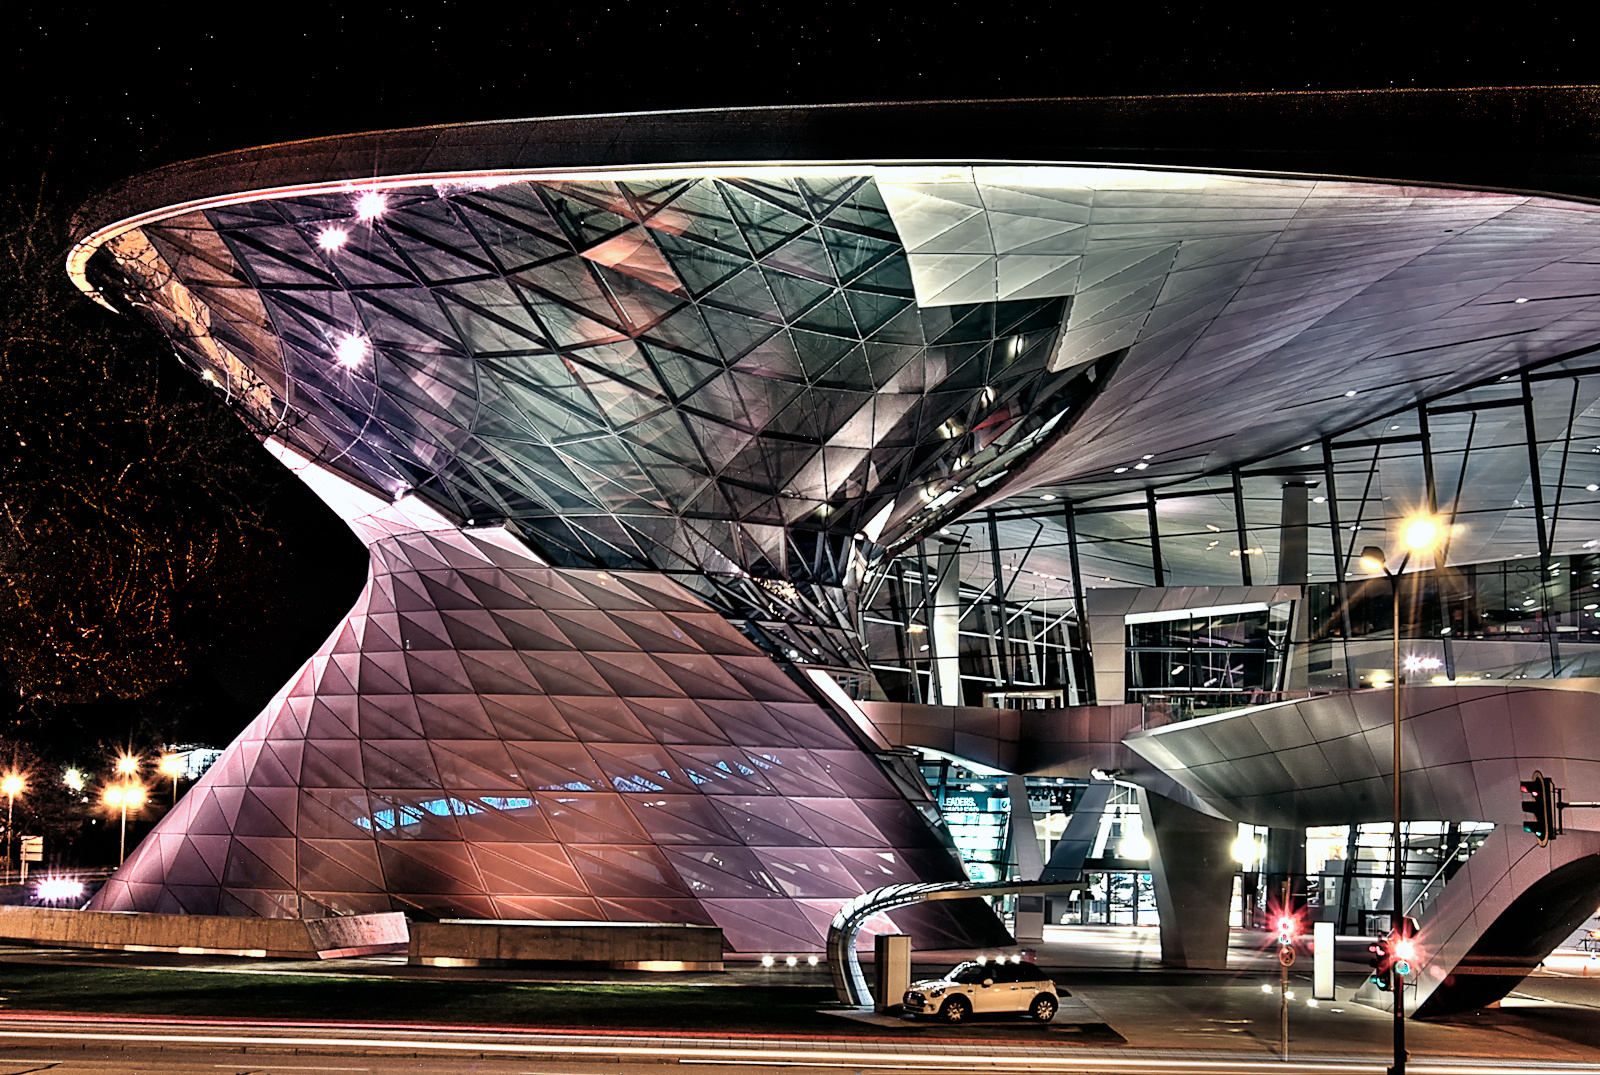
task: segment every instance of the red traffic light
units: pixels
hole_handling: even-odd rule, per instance
[[[1300,922],[1298,916],[1290,914],[1285,914],[1278,916],[1275,923],[1278,943],[1282,945],[1288,945],[1293,943],[1300,933]]]

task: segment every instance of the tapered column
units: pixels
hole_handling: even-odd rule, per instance
[[[1228,916],[1235,865],[1231,848],[1237,834],[1237,824],[1204,814],[1141,788],[1137,793],[1151,847],[1150,863],[1159,915],[1162,962],[1173,967],[1226,969],[1229,937]]]

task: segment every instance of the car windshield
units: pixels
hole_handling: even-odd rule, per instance
[[[975,962],[967,962],[959,965],[946,975],[946,980],[962,984],[979,984],[993,976],[988,968]]]

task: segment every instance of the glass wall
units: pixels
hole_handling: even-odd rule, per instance
[[[862,592],[861,633],[883,697],[920,703],[959,697],[964,705],[1072,705],[1125,700],[1095,698],[1084,624],[1096,589],[1301,585],[1306,582],[1306,614],[1289,639],[1298,649],[1276,667],[1283,689],[1346,689],[1372,685],[1381,673],[1392,608],[1388,582],[1360,566],[1360,553],[1369,544],[1397,554],[1400,522],[1419,512],[1433,513],[1445,538],[1420,571],[1408,571],[1402,596],[1402,630],[1431,672],[1450,678],[1600,675],[1600,558],[1600,368],[1576,359],[1454,393],[1250,464],[1149,489],[1111,483],[1038,489],[1008,498],[876,563]],[[1204,658],[1190,640],[1138,638],[1127,659],[1128,701],[1170,693],[1175,717],[1215,707],[1188,700],[1236,682],[1270,687],[1269,654],[1259,647],[1238,661]]]

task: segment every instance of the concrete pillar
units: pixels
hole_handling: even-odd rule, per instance
[[[1235,868],[1232,847],[1238,831],[1236,823],[1215,818],[1140,788],[1137,795],[1151,849],[1150,863],[1159,915],[1162,962],[1169,966],[1198,969],[1226,969],[1229,934],[1228,917]]]
[[[960,547],[952,542],[942,542],[939,548],[931,620],[937,666],[936,678],[939,705],[958,706],[963,705],[959,661],[960,644],[959,633],[960,610],[959,603]]]

